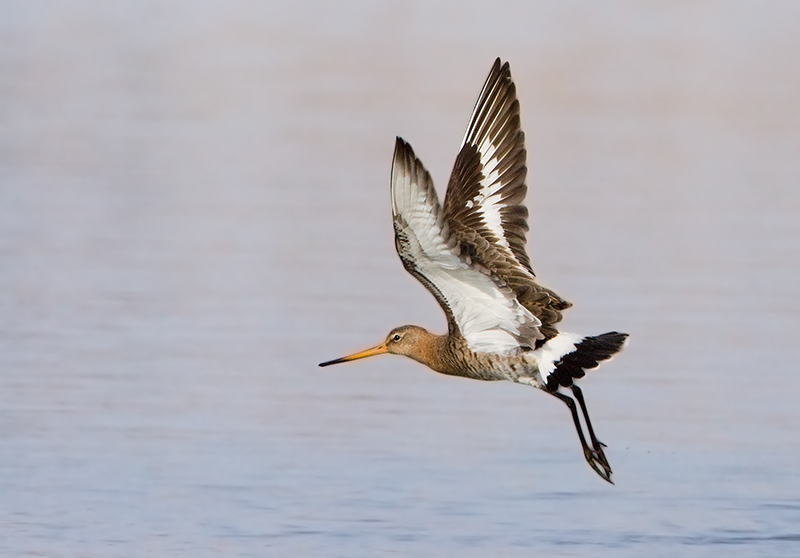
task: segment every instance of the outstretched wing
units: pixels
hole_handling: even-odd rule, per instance
[[[527,189],[525,182],[526,175],[524,137],[520,127],[519,106],[508,63],[502,66],[498,57],[487,79],[472,113],[448,186],[444,207],[446,219],[454,225],[459,234],[470,233],[484,239],[513,265],[518,265],[533,275],[525,249],[528,211],[523,202]]]
[[[559,311],[571,306],[555,293],[537,284],[525,249],[528,211],[523,202],[526,192],[526,152],[520,124],[519,106],[508,63],[501,65],[498,57],[485,83],[471,116],[448,186],[444,207],[444,219],[461,246],[461,250],[490,269],[511,288],[521,303],[542,322],[544,335],[547,339],[557,333],[553,325],[562,319]]]
[[[393,163],[391,186],[396,248],[405,268],[423,284],[436,298],[447,315],[450,334],[460,334],[471,349],[483,352],[502,352],[524,346],[533,348],[537,339],[543,338],[538,329],[540,321],[518,301],[513,291],[491,270],[461,251],[461,244],[449,229],[429,175],[408,144],[397,137]]]

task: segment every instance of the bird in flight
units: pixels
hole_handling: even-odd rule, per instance
[[[381,345],[355,354],[319,364],[325,366],[385,353],[405,355],[440,373],[487,381],[506,380],[535,387],[564,401],[571,413],[586,461],[599,476],[611,483],[612,470],[602,449],[606,446],[596,438],[581,389],[574,382],[622,349],[628,334],[611,332],[591,337],[557,331],[556,326],[570,304],[551,290],[538,284],[525,249],[528,211],[523,203],[526,192],[526,150],[520,125],[519,104],[508,64],[496,59],[472,113],[448,185],[443,206],[439,202],[430,176],[405,140],[396,139],[391,178],[391,197],[396,249],[406,270],[434,295],[447,316],[448,334],[437,336],[418,326],[406,325],[393,329]]]

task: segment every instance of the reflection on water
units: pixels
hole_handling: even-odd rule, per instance
[[[798,271],[800,100],[795,7],[741,3],[632,6],[623,2],[576,8],[558,2],[516,5],[489,15],[482,6],[420,5],[276,6],[138,3],[101,6],[86,4],[0,7],[0,258],[0,510],[2,555],[265,555],[379,556],[385,554],[680,556],[796,554],[800,522],[796,393]],[[404,272],[393,250],[388,200],[389,163],[395,134],[410,140],[442,190],[467,118],[484,76],[497,54],[510,59],[520,95],[529,151],[532,261],[543,282],[574,302],[565,326],[587,335],[615,329],[632,333],[629,350],[583,383],[599,435],[607,444],[617,486],[605,486],[584,464],[564,405],[530,389],[437,376],[407,360],[388,357],[321,371],[316,363],[376,343],[395,325],[414,322],[442,332],[445,321],[432,297]]]

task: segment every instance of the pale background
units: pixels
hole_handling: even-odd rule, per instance
[[[402,2],[2,2],[0,11],[0,555],[7,556],[707,556],[796,556],[800,547],[800,349],[800,3],[787,1],[609,2]],[[585,335],[620,329],[632,335],[627,351],[582,382],[598,435],[606,443],[617,486],[607,485],[584,463],[569,415],[562,402],[522,386],[441,377],[406,359],[384,357],[322,370],[316,364],[378,343],[393,326],[412,322],[443,333],[446,320],[434,299],[403,269],[393,249],[388,180],[395,135],[410,140],[442,192],[473,103],[496,56],[509,60],[518,88],[529,155],[530,254],[541,281],[575,303],[563,325]]]

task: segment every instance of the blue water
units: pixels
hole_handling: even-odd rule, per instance
[[[505,3],[491,9],[476,3],[316,3],[74,3],[9,3],[0,8],[0,551],[1,556],[614,556],[796,556],[800,548],[800,422],[797,330],[800,325],[800,158],[800,71],[797,8],[784,4],[715,3]],[[473,102],[495,56],[510,60],[518,87],[529,154],[530,254],[541,281],[574,303],[563,328],[588,335],[617,329],[632,334],[628,350],[582,382],[595,426],[614,471],[615,487],[602,482],[584,463],[569,415],[560,402],[528,387],[442,377],[405,358],[383,357],[321,370],[316,364],[378,343],[392,327],[411,322],[444,332],[445,319],[431,295],[404,271],[393,249],[387,181],[395,135],[410,140],[442,192]]]

